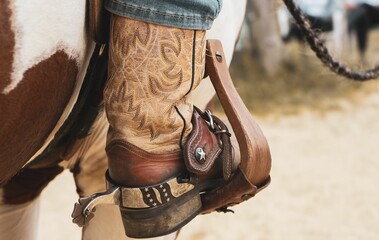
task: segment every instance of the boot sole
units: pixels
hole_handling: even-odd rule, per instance
[[[120,207],[120,210],[125,232],[128,237],[137,238],[147,238],[156,237],[169,234],[178,230],[189,222],[201,212],[202,206],[199,191],[195,188],[189,192],[164,205],[145,209],[136,209]]]

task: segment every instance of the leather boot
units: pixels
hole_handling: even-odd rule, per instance
[[[203,43],[204,35],[197,32],[163,27],[114,17],[112,24],[109,82],[105,90],[105,104],[110,126],[106,150],[109,160],[109,170],[106,175],[107,181],[107,191],[82,198],[75,205],[72,215],[74,222],[81,226],[87,223],[94,215],[95,206],[102,204],[115,204],[119,206],[127,237],[147,238],[169,234],[179,229],[200,213],[219,211],[227,212],[229,207],[247,200],[266,187],[270,181],[271,158],[266,139],[240,98],[230,78],[220,41],[213,40],[207,42],[207,71],[221,103],[234,131],[238,145],[233,155],[230,139],[231,135],[224,123],[207,111],[205,113],[188,103],[187,98],[191,91],[197,84],[202,75],[196,72],[203,71],[203,60],[198,52],[198,43]],[[192,46],[192,53],[182,52],[185,45],[190,51]],[[189,35],[192,39],[192,45],[185,38]],[[183,91],[182,86],[189,86],[189,91]],[[148,56],[160,56],[160,61]],[[179,73],[171,75],[176,68]],[[197,39],[199,35],[203,36],[201,41]],[[204,49],[199,51],[204,55]],[[159,39],[163,39],[161,45]]]
[[[174,199],[184,189],[178,189],[177,176],[184,171],[185,167],[182,150],[193,128],[191,121],[193,114],[193,106],[188,100],[189,94],[198,85],[204,74],[205,58],[205,31],[189,30],[167,27],[139,21],[113,15],[111,19],[110,50],[109,61],[108,82],[104,91],[105,109],[110,126],[107,139],[107,153],[109,161],[108,181],[134,190],[126,198],[136,198],[141,194],[143,201],[130,200],[134,203],[120,208],[125,225],[126,234],[131,237],[152,237],[175,231],[195,216],[201,210],[201,201],[199,196],[194,193],[175,201],[175,207],[170,209],[161,209],[155,212],[149,210],[142,214],[135,213],[136,209],[152,208]],[[179,206],[185,206],[186,211],[178,211]],[[194,185],[188,185],[186,191]],[[175,179],[173,183],[168,180]]]
[[[139,170],[133,169],[140,161],[127,158],[117,159],[109,158],[109,173],[114,181],[131,186],[138,186],[149,185],[167,179],[167,175],[173,175],[180,167],[178,161],[172,161],[172,155],[179,156],[181,148],[192,128],[191,121],[193,106],[188,100],[188,95],[199,83],[204,73],[205,43],[205,31],[200,31],[177,29],[129,19],[113,15],[111,22],[109,69],[109,79],[104,92],[105,108],[108,120],[110,124],[107,141],[107,146],[125,144],[125,146],[136,146],[149,153],[163,155],[169,154],[169,157],[156,157],[150,161],[153,166],[150,170],[142,162]],[[134,174],[143,176],[132,179]],[[161,169],[165,169],[166,173],[162,173]],[[161,161],[164,166],[160,167]]]

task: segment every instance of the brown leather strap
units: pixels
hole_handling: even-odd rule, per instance
[[[193,128],[184,147],[183,151],[184,161],[188,171],[197,175],[207,175],[222,152],[231,152],[230,144],[225,143],[225,150],[224,147],[223,140],[226,142],[228,141],[220,138],[219,136],[229,134],[226,129],[225,134],[219,126],[224,124],[220,121],[216,122],[216,118],[209,112],[206,114],[196,107],[194,107],[192,122]],[[203,155],[202,159],[199,158],[199,151],[201,151]],[[231,161],[231,159],[221,159],[221,161]]]
[[[195,106],[195,112],[199,114],[204,120],[208,121],[210,132],[214,135],[216,139],[220,149],[222,149],[221,156],[218,155],[217,157],[222,159],[223,167],[223,176],[225,180],[229,179],[232,173],[233,157],[231,139],[230,141],[231,134],[226,126],[222,120],[215,116],[209,111],[203,112]],[[209,140],[207,144],[210,144]]]
[[[234,86],[228,70],[228,67],[225,60],[221,42],[217,40],[208,40],[207,47],[207,71],[214,86],[220,102],[235,133],[241,152],[241,159],[240,168],[254,185],[259,186],[263,184],[267,181],[271,167],[271,157],[269,147],[267,141],[260,128],[253,118],[250,112],[246,107],[236,90]]]
[[[223,151],[222,150],[223,168],[223,175],[225,180],[228,180],[231,176],[232,172],[233,158],[232,149],[231,138],[230,140],[231,135],[226,125],[217,117],[213,115],[212,116],[216,124],[218,129],[215,133],[219,139],[219,143],[221,143]]]
[[[231,178],[226,185],[202,195],[203,209],[204,214],[218,209],[225,209],[228,207],[244,201],[252,197],[261,189],[267,186],[270,181],[271,158],[268,144],[265,137],[238,94],[232,82],[224,56],[221,42],[217,40],[208,40],[206,63],[207,71],[214,86],[220,102],[224,110],[236,136],[240,150],[241,158],[241,162],[238,169]]]
[[[91,37],[96,43],[101,44],[107,43],[109,38],[109,33],[110,15],[108,11],[107,12],[103,5],[103,0],[89,0],[89,21],[90,35]]]

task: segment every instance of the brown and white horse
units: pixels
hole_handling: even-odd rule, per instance
[[[95,45],[88,36],[86,20],[86,1],[68,0],[63,1],[59,0],[5,0],[0,2],[0,40],[1,44],[0,57],[0,206],[0,239],[36,239],[36,221],[38,214],[38,195],[51,180],[65,169],[70,169],[74,176],[79,195],[87,195],[104,189],[104,173],[107,167],[105,152],[105,137],[108,126],[103,111],[99,114],[90,132],[91,134],[74,147],[68,142],[69,146],[59,146],[60,150],[47,155],[48,163],[31,168],[23,168],[43,153],[48,147],[69,116],[78,97],[90,59]],[[225,0],[223,10],[208,34],[208,38],[216,38],[222,40],[227,60],[231,60],[235,44],[244,15],[246,0]],[[96,218],[83,230],[83,239],[126,239],[116,207],[102,207],[97,210]],[[214,91],[209,81],[205,80],[193,95],[194,103],[202,108],[214,95]]]

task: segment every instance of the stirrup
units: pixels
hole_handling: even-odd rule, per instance
[[[240,165],[231,178],[224,186],[202,194],[203,213],[208,213],[214,211],[227,211],[228,207],[238,204],[249,199],[268,186],[271,181],[270,175],[271,165],[271,156],[269,147],[267,141],[260,128],[253,118],[240,97],[234,86],[225,60],[221,42],[218,40],[207,40],[206,68],[216,92],[217,96],[231,125],[240,149]]]

